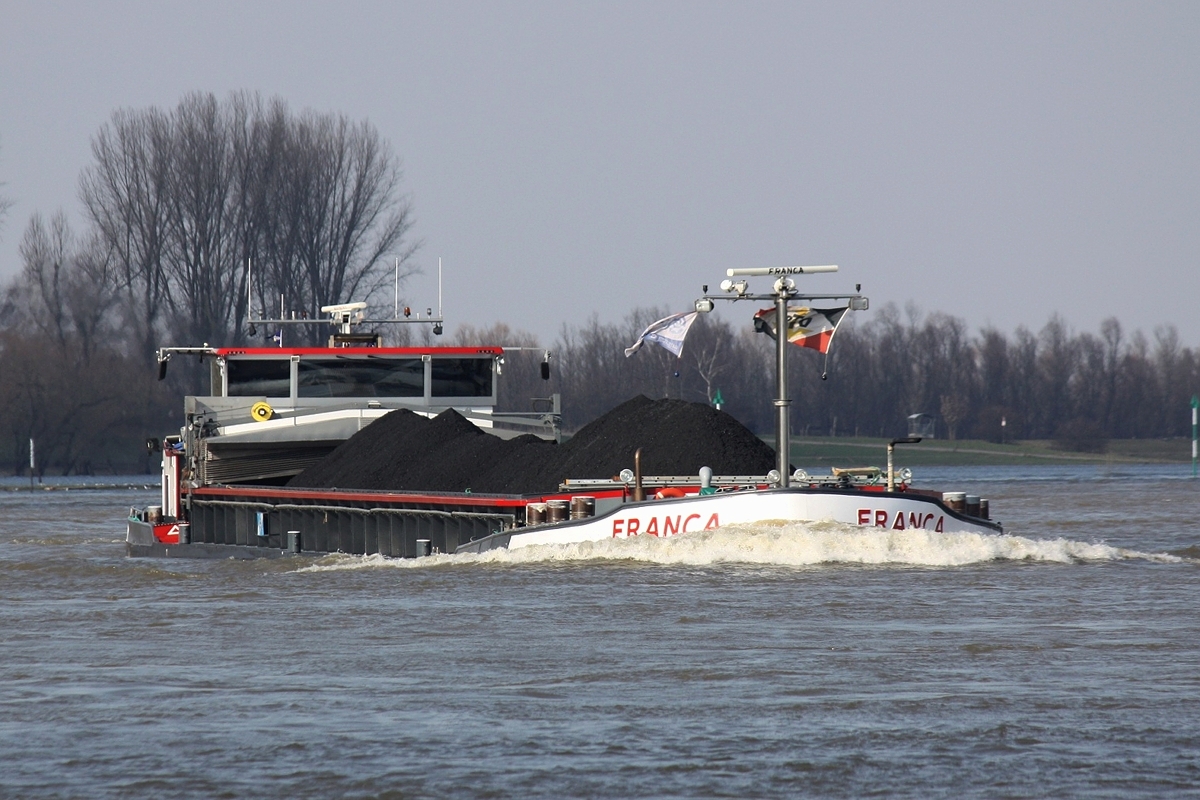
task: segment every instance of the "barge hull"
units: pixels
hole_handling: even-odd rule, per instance
[[[525,504],[538,498],[460,494],[439,496],[381,492],[376,494],[333,490],[312,491],[247,487],[207,487],[192,494],[188,503],[190,524],[182,523],[176,541],[164,541],[158,526],[130,518],[128,553],[133,556],[224,558],[276,557],[298,553],[338,553],[409,558],[437,553],[476,552],[541,544],[559,544],[641,535],[662,536],[763,521],[835,521],[871,528],[1002,533],[997,522],[959,514],[935,498],[914,493],[825,488],[798,488],[755,490],[622,503],[620,497],[596,497],[596,517],[523,527]]]
[[[398,558],[409,558],[432,553],[452,553],[461,545],[513,527],[515,517],[512,509],[490,505],[486,500],[474,507],[406,507],[387,497],[339,502],[292,492],[290,497],[228,494],[221,496],[193,496],[190,504],[191,544],[243,549],[250,552],[277,552],[289,549],[289,532],[298,532],[301,551],[320,553],[377,554]]]

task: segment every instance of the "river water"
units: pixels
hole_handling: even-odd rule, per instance
[[[154,501],[156,489],[118,488],[0,493],[0,797],[865,797],[1111,797],[1200,795],[1200,485],[1185,467],[923,468],[917,484],[987,496],[1009,536],[874,531],[831,524],[725,530],[681,537],[405,561],[337,556],[247,562],[126,559],[122,546],[125,508]]]

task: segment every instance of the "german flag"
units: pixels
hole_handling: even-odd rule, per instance
[[[787,340],[798,346],[817,350],[821,353],[827,353],[833,336],[848,307],[825,309],[802,307],[788,308],[787,319]],[[758,311],[754,316],[754,324],[756,332],[765,333],[774,339],[776,335],[776,309],[772,307]]]

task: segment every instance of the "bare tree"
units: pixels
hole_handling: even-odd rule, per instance
[[[940,398],[940,412],[946,424],[948,439],[952,441],[956,439],[959,426],[966,418],[970,410],[967,400],[962,395],[956,394],[943,394]]]
[[[704,386],[705,399],[710,403],[714,401],[719,378],[730,373],[733,363],[730,358],[735,339],[728,323],[711,319],[706,315],[695,322],[681,355],[685,361],[695,372]]]
[[[232,121],[212,95],[192,94],[184,98],[171,116],[170,155],[172,166],[166,186],[168,205],[167,261],[171,290],[166,297],[179,333],[190,341],[226,341],[236,332],[245,268],[240,262],[233,187]]]
[[[404,262],[414,254],[416,246],[402,242],[412,225],[411,207],[397,192],[401,176],[399,162],[369,123],[351,124],[347,118],[308,113],[295,122],[291,162],[298,179],[291,188],[298,196],[297,234],[300,260],[314,312],[320,305],[350,297],[370,297],[390,276],[378,268],[386,255],[393,252]]]
[[[272,313],[280,296],[285,309],[315,316],[323,304],[366,299],[391,281],[393,264],[399,264],[407,277],[417,245],[407,239],[413,223],[410,202],[400,194],[400,163],[372,126],[339,116],[310,112],[294,117],[281,100],[264,103],[258,95],[237,92],[222,102],[210,93],[187,94],[172,112],[119,110],[93,139],[94,164],[83,173],[80,192],[92,222],[117,262],[139,351],[148,355],[161,335],[169,332],[190,341],[239,342],[251,311],[248,295],[257,297],[255,312]]]
[[[111,256],[95,236],[80,241],[72,232],[64,212],[55,214],[47,224],[38,212],[31,218],[20,246],[23,268],[21,275],[9,288],[6,299],[6,311],[11,323],[28,330],[36,330],[63,349],[74,347],[86,362],[96,350],[100,339],[111,320],[110,313],[116,302],[117,286]]]
[[[169,229],[169,206],[167,189],[170,173],[169,120],[161,111],[151,109],[143,112],[119,110],[92,140],[93,165],[85,169],[81,177],[80,195],[95,232],[114,256],[122,289],[123,314],[126,326],[132,333],[135,350],[148,362],[158,343],[160,322],[169,288],[165,259]]]

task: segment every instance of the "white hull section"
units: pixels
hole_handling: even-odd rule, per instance
[[[932,497],[911,494],[798,488],[734,492],[705,496],[692,496],[624,504],[598,517],[524,529],[497,536],[491,547],[506,546],[510,549],[534,545],[564,544],[634,536],[670,536],[733,525],[772,522],[787,523],[829,521],[896,530],[921,529],[941,532],[960,531],[993,534],[1001,532],[999,524],[956,514]]]

